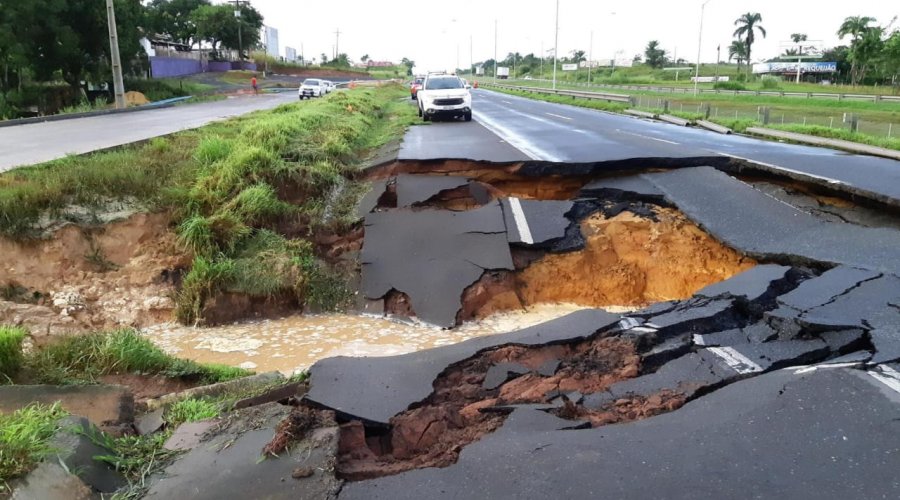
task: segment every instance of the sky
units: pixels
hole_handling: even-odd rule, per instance
[[[262,12],[267,24],[278,29],[282,56],[287,45],[303,51],[308,59],[333,52],[336,39],[335,32],[340,28],[339,51],[347,53],[355,62],[366,53],[371,59],[398,61],[404,57],[414,60],[419,70],[451,70],[458,62],[461,67],[494,57],[495,19],[497,23],[497,52],[501,59],[509,52],[517,51],[523,54],[550,50],[554,44],[555,0],[457,0],[438,2],[423,0],[350,0],[315,2],[296,0],[251,0],[252,5]],[[620,50],[618,57],[630,58],[641,53],[649,40],[657,39],[670,56],[696,61],[702,0],[632,0],[620,2],[589,0],[559,0],[559,52],[566,55],[577,49],[590,53],[593,32],[593,59],[610,59]],[[768,36],[753,45],[754,62],[781,54],[792,33],[804,33],[826,48],[840,44],[836,31],[845,17],[859,15],[875,17],[883,26],[900,14],[900,2],[885,0],[857,0],[850,2],[823,0],[710,0],[705,7],[701,57],[702,62],[715,62],[717,46],[722,45],[722,60],[727,59],[727,47],[733,39],[734,20],[747,11],[759,12]],[[900,28],[900,20],[893,27]]]

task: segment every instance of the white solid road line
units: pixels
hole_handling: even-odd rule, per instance
[[[545,112],[545,114],[551,116],[567,120],[571,121],[572,119],[572,118],[556,114],[547,112]]]
[[[506,104],[510,104],[511,106],[512,102],[504,100],[500,101]]]
[[[900,372],[886,365],[879,365],[876,369],[870,370],[867,373],[877,380],[882,383],[895,392],[900,393]]]
[[[528,244],[533,244],[534,242],[529,226],[520,202],[519,198],[514,197],[510,197],[509,202],[519,235],[523,243]]]
[[[622,133],[634,136],[665,143],[675,145],[680,145],[680,143],[668,140],[658,138],[641,134],[625,131],[620,129],[616,129],[616,131]]]
[[[762,367],[731,347],[709,347],[708,350],[719,357],[730,367],[740,374],[754,373],[763,371]]]
[[[771,168],[777,169],[811,178],[822,180],[832,184],[844,184],[844,182],[839,180],[830,178],[792,169],[785,167],[755,160],[731,154],[719,151],[713,151],[716,153],[732,158],[741,160]]]

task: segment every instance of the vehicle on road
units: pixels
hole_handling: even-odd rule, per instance
[[[497,78],[500,79],[508,79],[509,77],[510,72],[510,68],[508,67],[498,67],[497,70]]]
[[[421,90],[423,84],[425,79],[424,77],[418,77],[410,84],[410,91],[411,99],[417,99],[417,94],[419,90]]]
[[[472,121],[472,105],[471,94],[461,79],[456,76],[443,74],[436,74],[426,77],[422,89],[417,92],[419,115],[426,121],[430,121],[434,118],[441,117],[464,118],[465,121]]]
[[[461,79],[465,88],[467,89],[471,89],[472,87],[472,85],[465,79]]]
[[[323,80],[315,79],[305,79],[303,82],[298,91],[298,95],[301,100],[316,97],[321,97],[327,94],[326,86]]]
[[[332,81],[326,80],[322,81],[325,86],[325,93],[327,94],[332,92],[335,90],[336,86]]]

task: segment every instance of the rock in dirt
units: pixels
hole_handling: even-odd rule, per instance
[[[138,434],[143,436],[154,433],[161,429],[165,425],[165,421],[163,417],[164,409],[161,408],[140,416],[135,422],[135,428]]]
[[[150,480],[150,487],[145,499],[203,499],[218,500],[223,498],[308,499],[335,499],[342,482],[333,475],[338,443],[337,424],[312,430],[303,439],[290,443],[289,450],[276,456],[262,456],[262,450],[270,442],[283,421],[291,414],[293,408],[275,403],[270,403],[234,412],[225,416],[217,427],[208,432],[202,446],[195,447]],[[291,480],[295,472],[303,467],[314,474],[302,480]]]
[[[130,427],[134,419],[134,399],[129,389],[123,386],[111,385],[76,386],[25,385],[12,385],[8,386],[0,386],[0,414],[11,413],[32,403],[52,404],[58,402],[69,413],[86,417],[91,423],[111,433],[117,434]]]

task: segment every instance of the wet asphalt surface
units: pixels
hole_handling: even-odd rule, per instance
[[[760,266],[704,289],[688,300],[661,303],[624,316],[591,309],[520,331],[396,357],[324,359],[311,368],[310,403],[336,411],[340,421],[360,420],[372,428],[388,428],[391,417],[422,404],[442,372],[479,352],[510,345],[537,346],[572,343],[599,336],[637,340],[643,365],[640,374],[595,393],[545,394],[545,404],[511,405],[503,427],[466,446],[452,465],[343,484],[339,498],[895,498],[900,496],[900,271],[900,231],[826,219],[789,204],[710,166],[728,154],[764,163],[786,177],[801,178],[883,202],[900,199],[900,165],[894,161],[715,134],[602,113],[476,91],[476,123],[441,123],[411,129],[399,156],[403,160],[465,159],[524,164],[529,175],[617,171],[624,175],[590,182],[572,202],[507,199],[467,212],[407,208],[444,190],[462,187],[468,179],[414,180],[404,175],[376,183],[360,211],[366,220],[363,272],[364,294],[376,300],[391,289],[407,292],[422,320],[450,327],[463,290],[482,271],[508,269],[510,245],[562,251],[579,248],[578,220],[604,203],[640,213],[647,202],[677,208],[715,238],[760,262]],[[568,402],[599,411],[624,398],[645,398],[671,390],[689,401],[679,409],[635,422],[590,428],[547,412]],[[404,200],[394,209],[376,209],[378,199],[393,182]],[[497,364],[489,373],[489,390],[502,385],[509,366]],[[663,167],[666,171],[640,173],[649,167]]]

